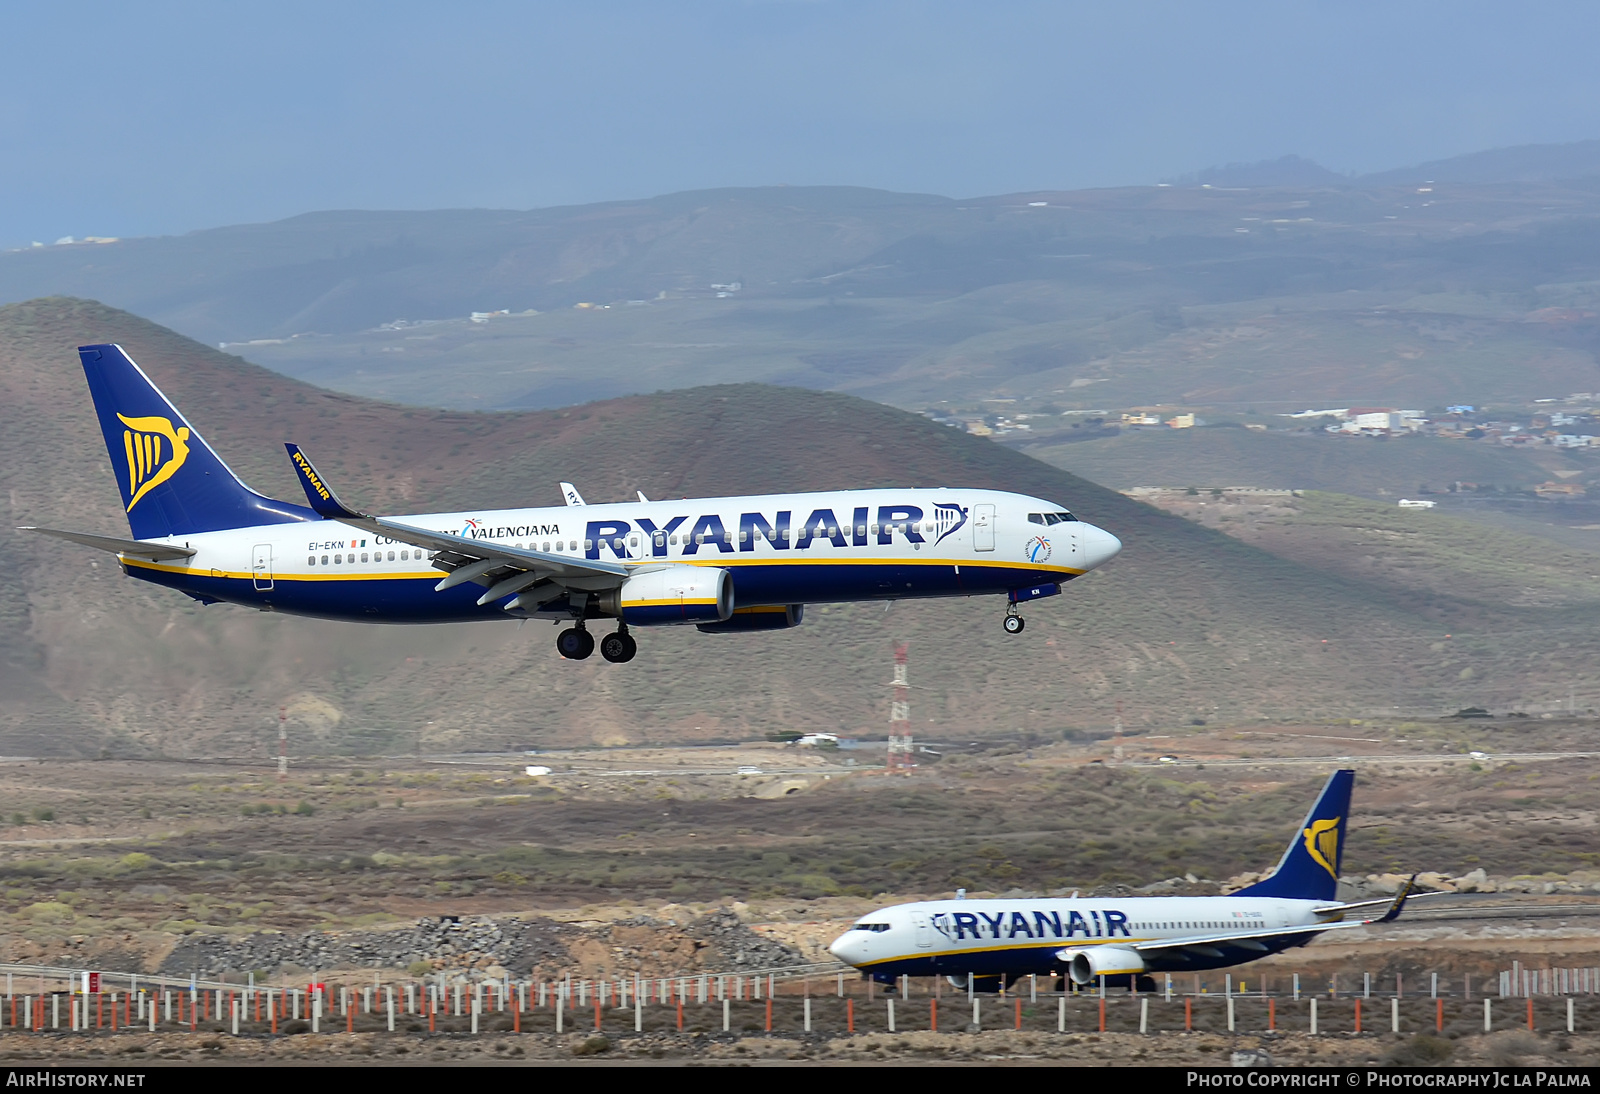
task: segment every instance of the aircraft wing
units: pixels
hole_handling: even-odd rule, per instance
[[[285,444],[313,509],[323,516],[363,530],[436,552],[432,565],[448,572],[435,588],[438,592],[469,581],[488,587],[477,603],[486,604],[515,595],[507,608],[534,608],[573,589],[591,592],[615,588],[629,576],[631,569],[619,563],[584,559],[568,555],[522,549],[426,529],[357,511],[343,504],[296,445]]]
[[[166,544],[162,544],[40,527],[27,526],[17,529],[45,535],[116,554],[159,561],[190,557],[197,553],[194,549]]]
[[[1391,897],[1353,902],[1332,906],[1318,910],[1316,914],[1320,916],[1341,916],[1345,913],[1364,908],[1369,908],[1392,905],[1395,899]],[[1448,891],[1441,890],[1432,892],[1408,894],[1408,900],[1457,895]]]
[[[1257,949],[1264,954],[1270,951],[1262,940],[1321,933],[1333,930],[1357,928],[1394,921],[1399,917],[1409,897],[1414,880],[1414,875],[1392,900],[1380,902],[1388,905],[1387,911],[1380,917],[1349,922],[1324,923],[1246,931],[1226,931],[1183,937],[1129,943],[1129,948],[1142,953],[1182,951],[1187,950],[1208,958],[1219,958],[1225,955],[1219,947]],[[1066,947],[1057,954],[1069,952],[1072,947]]]

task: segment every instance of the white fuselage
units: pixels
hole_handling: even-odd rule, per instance
[[[900,904],[865,915],[829,948],[842,961],[874,974],[901,975],[973,973],[984,975],[1043,973],[1065,969],[1062,951],[1182,938],[1203,938],[1212,954],[1190,948],[1168,966],[1156,959],[1150,969],[1198,970],[1242,963],[1308,940],[1309,935],[1263,940],[1248,937],[1252,932],[1328,922],[1318,911],[1336,906],[1336,902],[1265,897],[1147,897],[1143,898],[942,900]]]
[[[1111,558],[1122,546],[1115,536],[1083,521],[1060,519],[1064,506],[1023,495],[975,489],[889,489],[438,513],[393,518],[414,527],[581,560],[614,562],[639,570],[671,564],[727,568],[732,576],[737,607],[1002,593],[1071,580]],[[507,617],[501,605],[475,603],[482,589],[473,585],[435,593],[441,575],[428,552],[330,519],[216,531],[155,541],[194,549],[193,557],[163,562],[123,559],[129,573],[203,597],[285,612],[376,622],[437,622]]]

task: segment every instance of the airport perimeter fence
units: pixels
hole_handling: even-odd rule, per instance
[[[473,980],[450,974],[387,982],[339,974],[344,983],[311,982],[304,988],[1,964],[6,980],[0,1002],[0,1035],[196,1032],[250,1036],[308,1033],[530,1033],[632,1035],[655,1033],[800,1034],[1025,1031],[1042,1033],[1303,1032],[1314,1035],[1435,1032],[1460,1034],[1510,1029],[1600,1031],[1600,969],[1514,969],[1499,975],[1496,995],[1473,998],[1473,980],[1431,977],[1409,995],[1402,976],[1378,986],[1369,973],[1357,984],[1285,974],[1248,981],[1188,974],[1159,977],[1154,993],[1105,988],[1104,983],[1060,990],[1052,977],[1024,977],[1009,992],[986,994],[936,978],[903,978],[888,988],[835,965],[793,966],[750,973],[550,980]]]

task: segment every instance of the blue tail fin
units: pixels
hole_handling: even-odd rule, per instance
[[[1335,899],[1355,771],[1347,769],[1336,771],[1330,778],[1271,875],[1257,883],[1235,892],[1233,896],[1259,896],[1325,900]]]
[[[119,345],[105,344],[78,348],[133,535],[141,540],[260,525],[320,519],[310,509],[258,495],[243,484]]]

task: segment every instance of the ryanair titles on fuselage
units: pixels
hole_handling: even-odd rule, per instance
[[[662,558],[669,554],[669,537],[682,535],[684,555],[697,555],[703,547],[726,554],[754,551],[758,540],[764,540],[775,550],[804,550],[825,539],[837,548],[892,545],[896,534],[917,547],[929,540],[921,530],[926,511],[918,505],[878,505],[875,520],[869,506],[849,508],[850,521],[841,520],[834,508],[815,508],[796,526],[793,510],[777,510],[771,519],[761,512],[741,512],[734,529],[718,514],[676,516],[659,523],[650,518],[600,520],[587,522],[584,547],[587,559],[599,559],[607,551],[618,557],[628,557],[625,539],[636,531],[649,540],[652,554]],[[966,524],[968,510],[957,504],[935,504],[935,544]]]
[[[918,550],[931,540],[936,545],[966,525],[970,510],[955,503],[936,503],[931,521],[922,505],[906,504],[869,506],[815,508],[797,523],[794,510],[778,510],[772,513],[744,512],[732,523],[717,513],[676,515],[660,521],[649,517],[615,518],[586,521],[581,548],[585,558],[595,561],[607,555],[622,559],[637,559],[627,540],[635,534],[644,538],[643,548],[656,557],[668,557],[670,544],[680,555],[697,556],[703,548],[725,554],[755,551],[757,542],[764,540],[774,551],[805,550],[824,540],[839,548],[893,545],[896,536]],[[493,526],[478,518],[468,518],[460,526],[434,530],[464,538],[500,541],[564,536],[560,522]],[[344,545],[342,541],[308,543],[310,550],[334,549]],[[375,546],[391,545],[400,541],[379,537],[371,539]],[[366,540],[351,540],[349,546],[367,546]],[[842,521],[838,512],[847,512],[850,519]]]
[[[929,917],[930,925],[953,941],[968,939],[1050,939],[1131,937],[1126,913],[1113,909],[1091,910],[1086,913],[1071,909],[1064,920],[1062,911],[1018,910],[989,912],[938,912]]]

